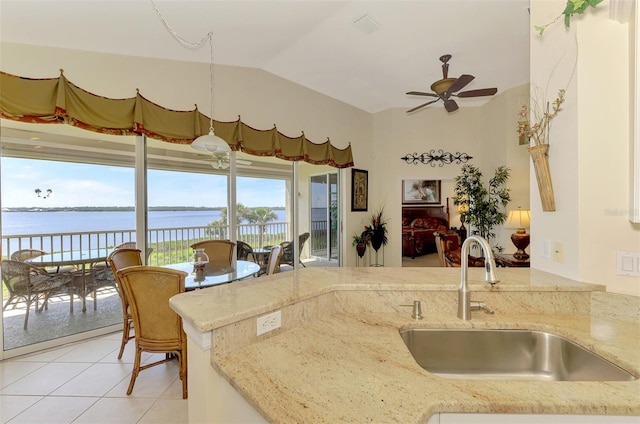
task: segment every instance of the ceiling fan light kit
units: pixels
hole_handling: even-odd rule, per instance
[[[430,87],[433,93],[422,92],[418,91],[412,91],[405,93],[408,95],[416,95],[421,96],[436,97],[436,99],[420,105],[407,111],[407,113],[411,113],[442,99],[446,110],[450,113],[459,109],[457,102],[450,97],[466,98],[475,97],[490,96],[497,93],[497,88],[489,88],[472,90],[456,93],[468,85],[475,77],[468,74],[464,74],[457,78],[448,78],[448,62],[451,58],[451,55],[444,55],[440,57],[442,64],[443,79],[434,82]]]

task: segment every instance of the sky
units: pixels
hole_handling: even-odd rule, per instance
[[[2,157],[1,162],[1,204],[2,208],[31,207],[125,206],[133,206],[135,193],[134,182],[134,172],[132,168]],[[192,206],[223,207],[227,204],[226,185],[226,178],[222,176],[166,171],[148,170],[148,206]],[[264,206],[271,207],[283,207],[286,201],[285,181],[279,180],[237,177],[237,202],[250,207]],[[48,188],[53,191],[47,198],[37,196],[35,192],[38,188],[42,191],[41,196],[45,196]]]

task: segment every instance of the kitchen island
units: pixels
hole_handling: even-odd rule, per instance
[[[484,301],[496,314],[474,312],[471,322],[456,318],[459,269],[445,268],[309,268],[179,295],[171,299],[171,305],[182,317],[189,339],[189,422],[270,422],[285,423],[392,422],[413,423],[436,422],[447,413],[592,415],[622,422],[640,415],[640,380],[611,382],[479,381],[438,378],[422,369],[414,360],[398,333],[405,328],[480,328],[544,330],[568,338],[632,373],[637,378],[640,374],[640,302],[638,298],[606,293],[601,285],[586,284],[530,269],[499,269],[500,283],[493,287],[482,282],[482,269],[469,269],[472,300]],[[411,319],[413,300],[421,300],[424,319]],[[260,323],[261,329],[280,327],[257,336],[258,318],[266,316]]]

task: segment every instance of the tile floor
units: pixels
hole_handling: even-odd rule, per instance
[[[182,390],[176,360],[140,372],[131,396],[126,395],[134,357],[133,340],[128,343],[122,359],[117,359],[121,336],[119,332],[45,351],[0,361],[0,423],[36,423],[40,424],[69,423],[89,423],[93,424],[110,423],[184,423],[188,422],[187,401],[182,399]],[[143,353],[142,362],[149,362],[155,359],[153,355]]]

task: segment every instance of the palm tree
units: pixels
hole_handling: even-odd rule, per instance
[[[259,226],[259,246],[263,246],[263,235],[266,229],[266,224],[277,219],[277,215],[272,209],[264,207],[260,207],[250,211],[244,218],[250,223],[257,223]]]
[[[222,232],[226,234],[226,230],[220,231],[220,229],[225,229],[228,223],[228,207],[221,208],[221,216],[219,220],[211,222],[207,224],[207,231],[208,235],[213,237],[222,239],[227,237],[222,235]],[[247,216],[253,211],[241,203],[236,204],[236,218],[239,225],[243,220],[247,220]]]

